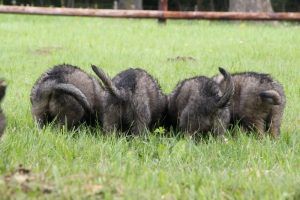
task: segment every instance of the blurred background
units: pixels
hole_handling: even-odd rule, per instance
[[[168,10],[175,11],[230,11],[253,12],[300,12],[300,0],[168,0]],[[0,0],[0,4],[7,5],[24,5],[48,7],[63,7],[86,8],[113,9],[122,9],[155,10],[159,10],[159,0]]]

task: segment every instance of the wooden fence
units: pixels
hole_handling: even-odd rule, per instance
[[[300,21],[300,13],[255,13],[233,12],[211,12],[189,11],[185,12],[177,11],[168,11],[165,3],[168,0],[160,0],[161,2],[160,10],[156,11],[152,10],[124,10],[102,9],[92,9],[70,8],[43,7],[17,6],[0,6],[0,13],[28,14],[41,15],[51,15],[74,16],[104,17],[131,18],[156,18],[161,20],[159,21],[164,21],[167,19],[196,19],[219,20],[244,20],[267,21],[273,20],[278,21]]]

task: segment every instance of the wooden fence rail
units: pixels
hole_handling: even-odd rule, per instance
[[[101,9],[92,9],[70,8],[43,7],[18,6],[0,6],[0,13],[30,14],[39,15],[51,15],[74,16],[106,17],[131,18],[147,18],[170,19],[196,19],[219,20],[256,20],[264,21],[268,20],[285,21],[296,21],[300,22],[300,13],[255,13],[233,12],[211,12],[189,11],[185,12],[177,11],[169,11],[161,10],[157,11],[143,10],[123,10]]]

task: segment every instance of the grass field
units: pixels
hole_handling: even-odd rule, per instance
[[[0,76],[5,78],[8,84],[8,90],[2,106],[8,120],[8,125],[5,133],[0,142],[0,199],[11,199],[47,198],[52,199],[178,199],[300,199],[300,103],[300,26],[289,24],[233,23],[201,21],[168,21],[168,25],[160,25],[154,20],[131,20],[67,17],[25,16],[21,15],[0,15]],[[196,75],[212,76],[218,72],[217,67],[222,66],[232,72],[249,70],[269,73],[283,84],[288,99],[283,120],[281,138],[275,141],[267,137],[260,140],[237,131],[237,136],[226,135],[229,143],[224,143],[211,139],[199,141],[183,137],[170,137],[153,133],[146,137],[131,138],[110,136],[104,136],[98,131],[92,131],[84,127],[76,132],[46,128],[42,130],[37,129],[31,117],[29,95],[32,86],[41,73],[50,67],[62,63],[76,64],[91,74],[90,64],[95,64],[104,68],[111,76],[128,67],[140,67],[146,69],[158,79],[165,93],[170,93],[179,80]],[[195,60],[175,60],[177,56],[191,57]]]

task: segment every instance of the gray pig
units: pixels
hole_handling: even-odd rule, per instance
[[[139,134],[147,129],[151,129],[158,126],[164,116],[167,112],[167,97],[163,94],[157,81],[145,71],[141,69],[128,69],[117,74],[112,80],[99,68],[93,65],[92,68],[107,89],[104,102],[103,115],[103,126],[104,130],[110,132],[114,130],[127,131],[135,135]]]
[[[178,128],[179,130],[188,132],[194,134],[198,132],[205,133],[211,132],[215,136],[219,136],[223,137],[224,132],[229,124],[230,116],[228,104],[234,92],[234,87],[231,79],[231,75],[221,68],[218,70],[224,75],[226,86],[224,92],[222,92],[220,87],[212,80],[204,76],[199,76],[187,79],[178,83],[174,91],[169,96],[169,105],[168,114],[172,126]]]
[[[66,64],[64,64],[55,66],[44,73],[40,77],[33,86],[30,97],[32,106],[32,115],[39,125],[41,127],[50,122],[54,121],[59,125],[67,125],[68,128],[75,127],[84,122],[88,124],[92,124],[97,121],[98,116],[101,111],[101,94],[103,90],[100,84],[97,80],[80,69],[78,67]]]
[[[242,125],[241,127],[246,130],[252,130],[254,127],[258,132],[259,136],[262,136],[265,132],[269,132],[274,138],[280,135],[280,129],[282,117],[286,101],[283,88],[280,83],[275,80],[273,80],[271,76],[267,74],[263,74],[252,72],[243,72],[241,73],[232,74],[232,78],[235,86],[235,92],[230,105],[231,120],[232,124],[238,123]],[[220,85],[220,86],[224,91],[225,87],[225,83],[223,75],[220,74],[212,78]]]
[[[6,124],[5,116],[4,115],[0,107],[0,137],[1,137],[4,131]],[[4,80],[0,80],[0,102],[4,97],[5,95],[6,85]]]

